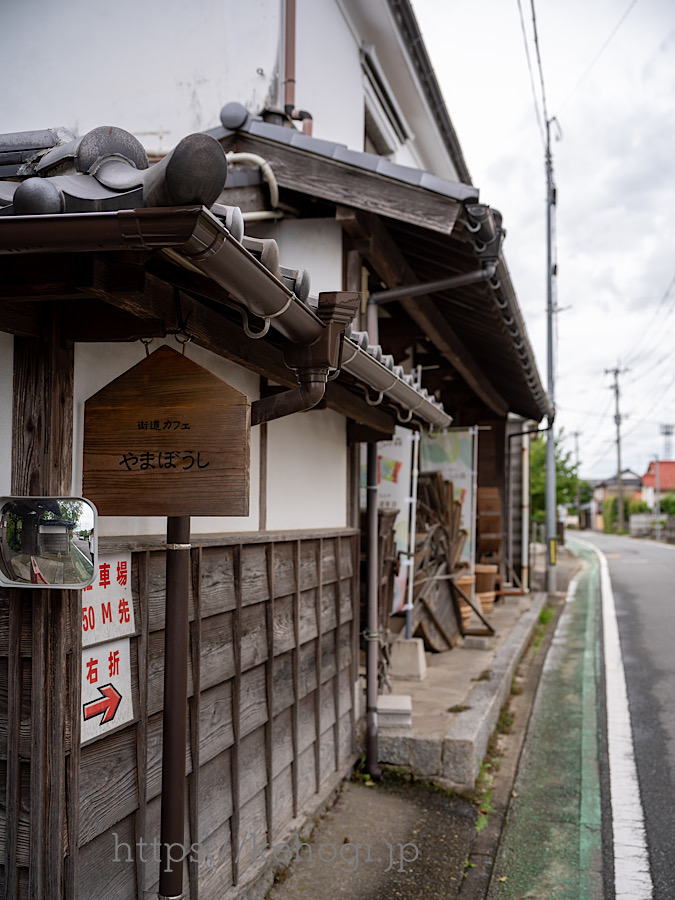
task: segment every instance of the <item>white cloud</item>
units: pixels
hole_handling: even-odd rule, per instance
[[[671,113],[675,89],[675,8],[670,0],[639,0],[591,68],[589,68],[628,5],[604,0],[569,0],[565,3],[537,4],[538,30],[549,112],[560,121],[562,140],[552,142],[558,198],[556,219],[558,276],[556,290],[559,307],[572,307],[557,315],[557,423],[568,435],[580,429],[581,471],[588,477],[607,477],[617,470],[612,377],[604,373],[634,356],[630,371],[620,376],[622,422],[622,465],[643,474],[651,457],[664,451],[660,423],[675,423],[675,367],[668,354],[675,331],[675,290],[667,303],[658,306],[675,273],[675,220],[675,119]],[[517,4],[497,0],[441,2],[437,0],[413,0],[414,9],[472,176],[484,201],[501,210],[508,235],[504,250],[544,382],[546,377],[546,268],[544,151],[536,120]],[[522,3],[537,92],[538,81],[529,4]]]

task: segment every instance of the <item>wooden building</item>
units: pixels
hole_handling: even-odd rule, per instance
[[[193,899],[239,897],[259,879],[271,878],[275,847],[293,836],[352,768],[359,745],[364,700],[358,677],[360,445],[391,437],[398,422],[416,430],[481,424],[478,486],[494,489],[505,507],[508,412],[536,421],[550,413],[503,254],[501,215],[478,200],[407,2],[322,0],[298,9],[295,58],[290,50],[294,3],[271,4],[267,19],[242,6],[222,30],[231,49],[225,95],[210,109],[212,82],[205,86],[198,131],[179,143],[183,112],[163,127],[165,91],[193,65],[199,74],[208,55],[197,45],[161,55],[180,38],[191,12],[171,2],[154,33],[155,67],[140,53],[128,55],[138,70],[125,99],[123,128],[95,128],[106,99],[116,97],[114,51],[91,39],[89,10],[78,1],[63,11],[102,75],[95,92],[79,70],[70,91],[26,97],[10,80],[4,95],[20,97],[32,119],[0,139],[0,408],[13,426],[0,435],[0,494],[20,496],[82,495],[85,402],[147,357],[143,340],[185,349],[186,356],[251,399],[250,500],[247,515],[193,518],[190,561],[184,892]],[[129,639],[132,712],[130,720],[83,741],[83,592],[0,589],[0,848],[0,894],[7,897],[128,898],[157,894],[160,818],[167,537],[163,517],[109,513],[99,519],[101,559],[128,560],[134,627]],[[28,130],[57,120],[70,93],[68,122],[81,119],[81,139],[56,129]],[[306,90],[314,122],[279,85],[296,85]],[[316,37],[327,22],[334,31],[329,53]],[[217,112],[228,96],[249,97],[246,106],[230,103]],[[166,131],[178,147],[167,157]],[[148,133],[144,148],[131,131]]]

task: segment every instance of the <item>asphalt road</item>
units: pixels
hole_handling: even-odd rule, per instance
[[[639,789],[644,815],[654,900],[672,900],[675,896],[675,790],[675,547],[635,539],[597,534],[582,534],[606,555],[614,597],[621,650],[623,659]]]
[[[599,567],[588,547],[583,554],[589,561],[579,575],[576,589],[572,586],[558,622],[542,671],[488,889],[487,900],[604,900],[604,883],[609,880],[603,866],[600,715],[599,699],[601,646],[600,641]]]

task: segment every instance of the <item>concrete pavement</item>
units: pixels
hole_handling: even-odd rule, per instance
[[[602,755],[597,696],[601,665],[599,575],[598,563],[587,550],[576,589],[570,592],[550,647],[540,682],[487,896],[488,900],[599,900],[603,897],[603,851],[599,760]]]
[[[395,777],[376,785],[357,780],[345,783],[333,807],[317,821],[308,822],[292,856],[297,858],[270,891],[269,900],[303,897],[322,898],[344,897],[353,900],[384,900],[390,898],[408,898],[477,900],[484,897],[501,826],[499,814],[481,815],[481,801],[472,791],[501,708],[509,695],[518,664],[538,623],[547,596],[542,592],[507,599],[488,617],[497,632],[494,639],[464,642],[444,654],[427,654],[427,675],[424,681],[394,680],[394,691],[412,698],[411,728],[380,728],[380,761],[396,766]],[[530,710],[522,704],[517,738],[512,741],[510,772],[501,788],[500,809],[505,808]],[[576,559],[562,549],[559,563],[558,584],[563,590],[577,565]],[[479,835],[475,826],[480,817],[489,824]]]

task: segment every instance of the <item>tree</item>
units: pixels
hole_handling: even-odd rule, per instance
[[[580,504],[590,501],[592,493],[589,483],[578,478],[577,464],[572,461],[572,453],[562,448],[563,434],[562,429],[555,440],[556,482],[557,505],[563,505],[569,508],[574,508],[576,501],[577,487],[579,488]],[[546,518],[546,437],[537,437],[530,445],[530,482],[531,516],[534,521],[545,522]]]
[[[604,500],[602,505],[603,527],[604,533],[613,533],[617,531],[618,517],[618,496],[613,496]],[[631,515],[650,512],[649,507],[644,501],[632,498],[628,498],[625,503],[625,511],[626,521],[629,521]]]

